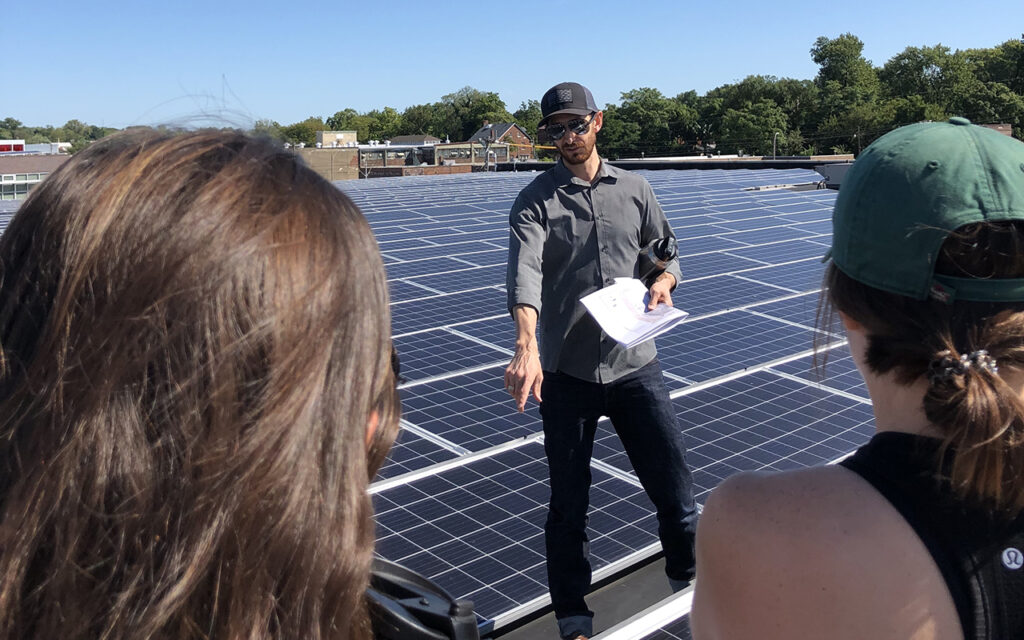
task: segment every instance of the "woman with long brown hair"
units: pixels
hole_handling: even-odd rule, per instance
[[[398,403],[391,363],[386,277],[376,244],[365,218],[343,194],[275,144],[234,133],[200,132],[173,135],[147,131],[108,138],[75,155],[29,196],[0,241],[0,638],[367,638],[370,634],[364,599],[373,548],[372,506],[365,490],[397,432]]]
[[[742,474],[728,479],[711,494],[697,532],[698,570],[691,622],[694,638],[828,638],[1003,639],[1024,637],[1024,307],[1024,143],[956,117],[949,122],[912,124],[881,137],[858,158],[844,180],[834,209],[831,263],[827,268],[823,318],[838,314],[872,401],[877,432],[867,444],[838,465],[772,474]]]

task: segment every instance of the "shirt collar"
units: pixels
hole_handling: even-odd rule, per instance
[[[561,157],[558,157],[552,174],[556,177],[558,183],[563,186],[571,184],[582,187],[588,187],[599,182],[607,180],[615,181],[617,177],[614,172],[615,168],[610,165],[602,158],[595,178],[594,183],[590,184],[574,175],[565,165]]]

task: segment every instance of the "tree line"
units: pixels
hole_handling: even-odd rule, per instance
[[[59,142],[72,142],[71,152],[77,151],[89,143],[119,130],[115,128],[101,127],[87,124],[75,119],[70,120],[60,127],[46,126],[27,126],[17,119],[11,117],[7,117],[0,120],[0,139],[13,139],[24,140],[28,144]]]
[[[598,143],[603,155],[615,157],[686,155],[695,153],[804,155],[857,152],[882,134],[904,124],[963,116],[977,123],[1006,123],[1012,125],[1015,136],[1024,140],[1024,37],[987,48],[952,51],[943,45],[908,47],[878,68],[863,57],[864,42],[850,32],[834,38],[818,37],[809,52],[819,69],[815,78],[804,80],[757,75],[712,89],[702,96],[691,90],[672,97],[646,86],[621,93],[620,102],[607,104]],[[404,134],[426,134],[453,141],[466,141],[484,122],[515,122],[534,136],[541,116],[538,100],[528,100],[512,113],[498,94],[465,86],[433,103],[410,106],[401,112],[389,106],[361,113],[349,107],[324,118],[317,115],[286,126],[271,120],[258,120],[252,130],[294,144],[313,145],[317,130],[355,130],[360,141],[385,140]],[[20,122],[10,117],[0,121],[0,137],[24,138],[27,142],[70,141],[78,148],[114,130],[90,126],[73,119],[61,127],[23,127]]]

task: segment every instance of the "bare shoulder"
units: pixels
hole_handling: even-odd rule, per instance
[[[919,539],[884,499],[860,477],[841,467],[817,467],[774,474],[738,474],[723,482],[708,499],[698,527],[697,545],[698,563],[692,623],[697,640],[732,637],[787,638],[812,637],[848,638],[867,637],[938,638],[960,636],[920,635],[922,624],[933,630],[935,621],[952,622],[954,633],[960,629],[942,580]]]
[[[712,515],[706,520],[709,526],[722,519],[742,525],[744,521],[771,522],[772,526],[766,533],[775,533],[789,538],[790,528],[804,532],[808,524],[820,522],[822,515],[833,514],[841,518],[849,513],[851,507],[862,506],[864,501],[872,501],[875,497],[868,486],[857,476],[840,467],[823,466],[777,473],[741,473],[728,478],[713,491],[705,507],[705,515]]]
[[[707,500],[699,525],[699,538],[705,549],[720,553],[739,554],[749,566],[769,568],[776,564],[792,570],[801,565],[810,553],[827,557],[838,541],[847,537],[861,537],[867,528],[864,515],[875,497],[858,477],[841,468],[831,467],[816,467],[780,473],[742,473],[731,477],[718,486]]]

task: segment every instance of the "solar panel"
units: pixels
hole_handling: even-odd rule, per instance
[[[384,480],[402,476],[458,457],[460,448],[446,443],[441,445],[435,440],[429,440],[416,433],[406,424],[399,432],[397,439],[378,475],[378,479]]]
[[[767,263],[731,253],[726,253],[715,251],[679,257],[679,266],[684,276],[687,280],[711,276],[723,273],[729,273],[747,270],[765,266]]]
[[[821,285],[824,269],[819,259],[814,258],[795,261],[787,264],[768,266],[742,272],[736,275],[741,278],[757,283],[783,287],[797,291],[816,291]]]
[[[425,298],[434,296],[443,292],[425,287],[423,285],[402,280],[392,280],[388,282],[390,298],[392,303]]]
[[[465,264],[461,269],[455,272],[407,278],[408,282],[447,293],[455,293],[481,287],[482,285],[501,281],[505,279],[507,249],[499,249],[483,254],[476,254],[472,256],[461,256]],[[478,266],[482,261],[485,266]]]
[[[694,476],[695,495],[699,503],[723,479],[739,471],[781,470],[830,462],[848,453],[867,440],[873,430],[873,414],[866,400],[833,393],[826,388],[778,375],[769,370],[757,372],[709,386],[673,393],[677,416],[688,450],[687,459]],[[610,424],[605,420],[599,426],[594,449],[595,459],[624,473],[632,474],[632,468]]]
[[[709,313],[725,311],[768,300],[779,298],[795,292],[794,289],[758,283],[732,275],[720,275],[690,280],[684,275],[684,280],[673,294],[673,300],[675,305],[687,311],[695,318]]]
[[[471,599],[484,624],[546,596],[543,532],[549,490],[542,446],[535,441],[525,445],[373,494],[378,528],[377,552],[429,577],[454,594]],[[625,553],[634,548],[648,548],[657,543],[656,524],[643,489],[614,475],[595,470],[591,501],[592,563],[597,570],[613,565]]]
[[[439,329],[394,338],[394,344],[400,355],[401,367],[401,375],[408,380],[412,381],[441,376],[446,373],[472,368],[483,363],[502,363],[508,360],[511,354],[507,349],[502,349],[456,334],[449,330]]]
[[[408,422],[469,451],[477,451],[540,432],[540,419],[535,410],[521,414],[516,412],[513,402],[502,385],[506,359],[499,365],[403,388],[402,393],[403,415]]]
[[[514,338],[504,287],[508,210],[517,193],[538,173],[504,173],[351,181],[339,184],[365,212],[385,256],[392,295],[392,330],[408,381],[401,388],[404,430],[372,489],[378,513],[380,556],[414,568],[459,596],[475,600],[484,630],[505,625],[547,603],[542,531],[549,491],[540,419],[534,401],[519,415],[501,383]],[[819,384],[810,369],[816,307],[835,191],[752,190],[759,187],[820,181],[812,170],[731,170],[639,172],[649,180],[679,238],[684,279],[673,295],[676,305],[690,312],[691,319],[658,339],[659,354],[688,449],[700,501],[726,476],[747,469],[781,469],[828,462],[852,451],[872,433],[872,413],[847,351],[835,347],[829,377]],[[653,511],[609,422],[600,422],[594,447],[591,525],[592,547],[598,576],[626,568],[659,550]]]
[[[815,259],[819,261],[825,254],[828,247],[812,240],[792,240],[750,247],[727,249],[730,255],[740,256],[746,259],[770,264],[807,259]]]
[[[723,314],[698,319],[684,323],[676,329],[660,336],[657,340],[660,361],[664,370],[685,379],[699,382],[767,363],[784,356],[809,350],[813,340],[813,331],[741,310]]]
[[[818,383],[828,388],[851,394],[866,400],[869,396],[863,380],[856,367],[847,347],[843,346],[829,351],[827,359],[824,363],[823,376],[819,380],[819,373],[815,370],[813,358],[810,356],[771,366],[771,371],[797,376],[802,379]]]
[[[644,636],[641,640],[692,640],[692,636],[690,630],[689,617],[688,615],[668,624],[649,635]]]
[[[473,321],[474,320],[508,313],[505,292],[496,286],[421,299],[416,301],[393,303],[391,307],[392,319],[392,333],[396,336]]]

